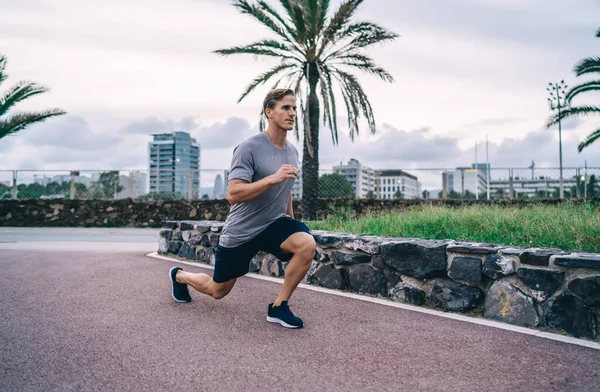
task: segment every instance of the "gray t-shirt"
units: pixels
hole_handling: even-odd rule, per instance
[[[288,179],[279,184],[271,187],[254,199],[245,202],[234,204],[231,208],[226,220],[219,242],[221,246],[229,248],[239,246],[257,235],[276,219],[285,216],[294,180]],[[299,162],[297,149],[289,143],[283,149],[272,144],[265,133],[260,133],[249,138],[234,149],[228,180],[241,179],[250,182],[258,181],[277,172],[283,164],[289,164],[295,166],[298,170]]]

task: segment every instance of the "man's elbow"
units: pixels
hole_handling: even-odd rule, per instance
[[[227,198],[231,206],[232,205],[236,204],[240,201],[238,199],[235,195],[231,190],[228,190],[227,194]]]

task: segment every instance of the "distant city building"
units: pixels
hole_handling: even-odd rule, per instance
[[[213,191],[214,198],[220,199],[225,198],[224,187],[223,179],[221,175],[219,174],[218,174],[215,179]]]
[[[297,200],[302,199],[302,171],[300,168],[298,171],[298,176],[295,180],[292,189],[292,198]]]
[[[373,197],[379,199],[413,199],[421,197],[421,185],[419,182],[417,177],[401,170],[383,170],[377,171],[377,175],[375,191]]]
[[[351,158],[345,166],[341,162],[339,166],[333,166],[334,173],[342,174],[352,185],[354,192],[356,198],[367,198],[369,192],[374,193],[375,189],[376,171],[363,165],[356,159]]]
[[[148,177],[146,173],[137,171],[133,171],[128,173],[128,175],[119,175],[119,184],[122,190],[116,194],[115,198],[119,199],[122,198],[129,198],[127,197],[137,198],[148,193]]]
[[[472,167],[459,167],[452,171],[447,171],[442,174],[442,183],[444,183],[444,176],[446,180],[447,191],[449,192],[453,191],[462,195],[467,191],[473,194],[473,195],[480,194],[487,191],[487,183],[486,174],[490,167],[487,167],[482,164],[477,165],[477,169],[473,163]]]
[[[191,138],[189,134],[185,132],[171,132],[173,133],[153,134],[154,140],[148,143],[149,163],[149,191],[152,193],[175,193],[186,197],[191,193],[192,198],[199,198],[200,184],[199,177],[200,147],[194,138]]]

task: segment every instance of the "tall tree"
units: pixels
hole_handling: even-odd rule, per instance
[[[355,69],[375,75],[385,81],[393,82],[393,77],[385,70],[375,64],[371,58],[364,53],[364,49],[375,44],[395,40],[398,35],[370,22],[352,22],[353,17],[363,0],[344,0],[336,11],[330,14],[330,0],[278,0],[284,12],[280,14],[272,5],[263,0],[234,0],[233,5],[243,14],[250,15],[273,32],[277,38],[260,40],[245,46],[240,46],[214,51],[221,55],[246,54],[272,57],[281,60],[278,65],[254,79],[239,98],[239,103],[257,87],[274,78],[278,78],[273,87],[286,87],[294,89],[299,100],[304,129],[302,169],[303,179],[303,193],[302,204],[303,218],[311,220],[316,219],[318,188],[319,150],[319,123],[322,116],[323,124],[329,127],[334,145],[338,144],[337,103],[333,87],[337,85],[346,107],[349,132],[352,141],[359,132],[359,120],[363,114],[371,132],[376,133],[374,114],[369,100],[357,78],[346,69]],[[298,120],[294,134],[299,139]],[[321,103],[324,110],[320,114]]]
[[[18,103],[28,98],[48,91],[48,88],[28,81],[21,81],[9,88],[4,94],[0,95],[0,139],[20,131],[32,124],[43,121],[51,117],[65,114],[65,112],[59,109],[52,109],[40,112],[25,113],[21,112],[8,114],[11,108]],[[6,80],[8,76],[5,72],[7,61],[5,56],[0,55],[0,85]]]
[[[552,117],[547,123],[548,128],[558,123],[561,119],[572,117],[588,116],[592,114],[600,114],[600,106],[592,105],[584,105],[580,106],[575,106],[567,107],[558,114]],[[600,80],[591,80],[575,86],[570,89],[565,96],[565,103],[570,105],[572,100],[577,96],[583,93],[587,92],[591,93],[596,92],[600,92]],[[574,71],[577,77],[590,74],[600,74],[600,57],[589,57],[582,60],[575,66]],[[587,136],[585,140],[578,145],[578,151],[580,152],[600,138],[600,127]],[[596,33],[596,37],[600,38],[600,28]]]

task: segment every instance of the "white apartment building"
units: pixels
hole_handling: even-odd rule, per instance
[[[292,198],[295,200],[301,200],[302,198],[302,183],[303,185],[302,178],[302,171],[300,168],[298,171],[298,176],[295,180],[292,189]]]
[[[454,170],[442,173],[442,184],[444,177],[446,178],[447,190],[449,192],[453,191],[460,194],[463,194],[468,191],[473,194],[480,194],[487,191],[487,184],[485,168],[459,167]]]
[[[378,199],[413,199],[421,197],[421,185],[419,182],[417,177],[401,170],[382,170],[377,172],[376,186],[375,188],[374,197]]]
[[[356,159],[351,158],[346,165],[341,164],[333,167],[334,172],[344,176],[352,185],[356,198],[367,198],[369,191],[375,193],[376,174],[375,170],[363,165]]]
[[[133,171],[128,173],[128,175],[119,175],[119,184],[123,189],[116,194],[115,198],[118,199],[131,197],[133,198],[137,198],[148,193],[148,172]]]

